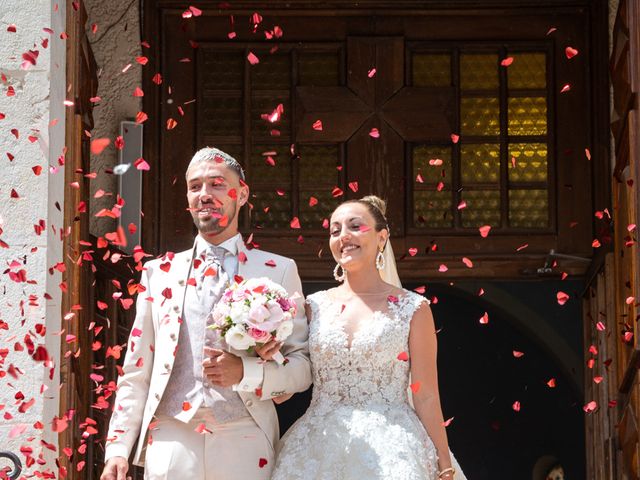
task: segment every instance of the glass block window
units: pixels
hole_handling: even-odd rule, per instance
[[[550,163],[548,134],[549,130],[547,54],[543,47],[536,51],[524,51],[484,45],[481,51],[466,45],[456,45],[447,50],[432,51],[418,46],[408,54],[411,59],[410,79],[414,86],[429,87],[454,86],[456,93],[458,117],[454,134],[460,135],[458,141],[444,144],[414,143],[409,146],[408,160],[412,175],[412,226],[418,229],[475,229],[486,224],[504,231],[515,229],[551,229],[549,178]],[[502,66],[502,59],[513,57],[511,65]]]
[[[241,222],[242,228],[249,229],[290,231],[290,221],[297,216],[303,230],[321,230],[323,221],[340,201],[330,194],[335,186],[344,190],[345,186],[338,167],[345,163],[340,145],[312,145],[296,146],[292,92],[298,86],[338,86],[341,79],[341,46],[323,45],[316,48],[300,45],[281,45],[271,52],[270,46],[224,45],[207,44],[198,48],[197,67],[198,76],[197,121],[197,145],[217,146],[236,157],[245,168],[248,183],[251,187],[250,211]],[[246,60],[249,51],[259,58],[259,64],[252,65]]]

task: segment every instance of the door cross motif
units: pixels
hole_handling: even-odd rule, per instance
[[[358,196],[376,194],[388,200],[388,215],[394,215],[394,234],[404,231],[404,220],[399,213],[403,211],[405,176],[405,142],[446,141],[453,132],[455,95],[453,87],[422,87],[408,86],[404,38],[400,37],[350,37],[347,41],[347,85],[334,87],[296,87],[296,116],[297,120],[296,143],[347,143],[347,181],[358,181],[359,187]],[[322,130],[314,129],[314,122],[322,121]],[[375,128],[380,136],[370,135]],[[368,75],[374,67],[376,74]],[[357,161],[364,158],[368,161]]]

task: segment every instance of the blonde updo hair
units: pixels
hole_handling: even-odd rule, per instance
[[[384,229],[390,230],[388,224],[386,217],[386,201],[375,195],[368,195],[358,199],[354,199],[343,202],[340,206],[352,203],[358,203],[365,206],[369,212],[373,217],[375,221],[375,230],[378,232]]]

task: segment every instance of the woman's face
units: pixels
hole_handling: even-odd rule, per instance
[[[373,266],[378,252],[383,249],[388,234],[386,228],[376,233],[375,226],[375,219],[369,212],[367,206],[355,202],[341,205],[334,212],[332,216],[329,229],[330,233],[330,248],[335,260],[348,271],[353,271],[368,266]]]

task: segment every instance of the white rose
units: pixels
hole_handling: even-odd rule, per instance
[[[234,325],[229,329],[225,335],[225,340],[228,345],[232,348],[239,351],[245,350],[256,345],[256,343],[254,339],[250,337],[244,327],[240,325]]]
[[[245,323],[249,315],[249,307],[242,302],[233,302],[228,315],[232,318],[232,323],[236,324],[240,324]]]
[[[283,341],[291,335],[293,331],[293,321],[285,321],[277,328],[275,337],[277,341]]]

